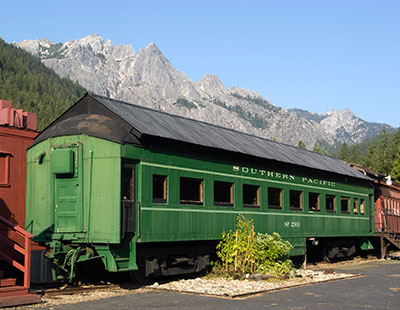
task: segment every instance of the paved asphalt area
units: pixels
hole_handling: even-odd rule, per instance
[[[336,310],[355,309],[387,309],[400,310],[400,261],[379,261],[356,266],[340,267],[340,271],[363,274],[363,277],[351,279],[334,281],[261,294],[244,299],[228,299],[197,295],[154,291],[150,291],[119,297],[115,297],[84,303],[55,307],[51,309],[83,309],[87,310],[114,309],[178,309],[182,310],[191,309],[247,309],[320,309],[327,310],[332,309]]]

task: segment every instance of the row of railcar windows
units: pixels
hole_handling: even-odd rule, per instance
[[[203,205],[203,180],[194,178],[184,177],[180,177],[180,204]],[[230,182],[214,181],[214,206],[224,206],[233,207],[234,203],[234,184]],[[260,185],[243,184],[242,201],[244,208],[260,208]],[[167,176],[159,175],[153,175],[153,203],[167,203]],[[340,207],[341,213],[350,213],[351,206],[354,214],[365,214],[365,199],[352,198],[352,206],[350,205],[351,199],[348,197],[340,196]],[[283,189],[275,187],[268,187],[268,209],[283,209]],[[303,192],[296,190],[289,190],[289,200],[290,210],[303,211]],[[309,211],[317,212],[321,211],[321,193],[308,192]],[[325,194],[325,204],[327,212],[336,212],[336,195]]]

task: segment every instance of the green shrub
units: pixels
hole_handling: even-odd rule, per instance
[[[223,232],[221,241],[217,247],[217,254],[221,262],[219,263],[214,263],[214,269],[219,270],[247,273],[252,273],[256,272],[263,273],[273,273],[277,275],[289,273],[293,270],[293,263],[288,259],[288,254],[292,247],[288,241],[284,241],[277,232],[271,235],[259,233],[255,234],[253,220],[247,220],[244,216],[239,214],[237,218],[236,229],[234,232],[232,230],[227,233]]]
[[[288,254],[292,247],[289,241],[284,241],[278,233],[275,232],[271,235],[258,233],[256,237],[257,255],[258,266],[257,267],[259,272],[264,273],[274,273],[278,275],[283,274],[289,273],[294,269],[292,261],[288,258]]]

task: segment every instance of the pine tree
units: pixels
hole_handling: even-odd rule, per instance
[[[400,144],[400,128],[398,128],[398,130],[392,134],[390,142],[390,156],[392,161],[394,162],[397,158],[399,150]]]
[[[320,145],[318,142],[314,148],[314,152],[321,154],[328,155],[328,153],[325,149],[324,147],[320,146]]]
[[[397,181],[395,182],[400,182],[400,145],[397,152],[397,156],[390,174],[393,180]]]
[[[302,140],[300,140],[298,144],[298,148],[302,149],[306,149],[306,146]]]
[[[342,143],[344,144],[342,145],[339,151],[338,158],[344,161],[349,161],[349,152],[348,147],[346,143]]]
[[[370,162],[371,167],[373,170],[386,175],[389,174],[392,169],[393,161],[394,159],[391,151],[390,138],[385,127],[384,126],[379,136],[378,141],[376,145],[372,146],[370,154],[371,155]]]
[[[357,146],[353,145],[351,148],[349,155],[349,161],[353,163],[360,163],[360,157],[359,152],[357,148]]]

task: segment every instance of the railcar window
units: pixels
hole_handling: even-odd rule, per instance
[[[336,197],[333,195],[326,195],[326,210],[329,212],[335,212],[336,210]]]
[[[268,206],[269,208],[278,209],[282,209],[283,204],[283,200],[282,198],[283,194],[283,190],[279,188],[268,187]]]
[[[290,209],[295,210],[301,210],[302,208],[302,193],[301,191],[291,190],[289,191],[290,201]]]
[[[166,203],[167,201],[167,176],[159,175],[153,175],[153,202],[156,203]]]
[[[180,177],[180,203],[183,204],[187,204],[202,205],[203,203],[203,180],[201,179],[197,179],[184,177]]]
[[[360,214],[365,214],[365,201],[366,200],[362,199],[360,201]]]
[[[350,210],[349,205],[350,199],[347,197],[341,197],[341,212],[345,213],[349,213],[349,208]]]
[[[354,198],[353,201],[353,214],[358,214],[358,199]]]
[[[10,155],[8,154],[0,153],[0,186],[8,186],[9,184],[9,166]]]
[[[316,193],[309,192],[309,210],[312,211],[320,211],[320,194]]]
[[[227,182],[218,181],[214,181],[214,205],[223,206],[233,206],[233,183]]]
[[[246,207],[259,207],[260,205],[259,192],[259,186],[246,184],[243,184],[243,206]]]

